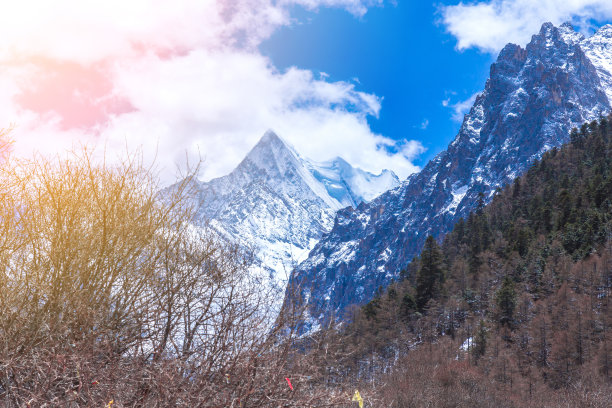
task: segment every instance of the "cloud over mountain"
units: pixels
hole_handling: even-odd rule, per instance
[[[341,7],[356,16],[363,16],[369,7],[380,4],[379,0],[182,0],[171,4],[160,0],[81,2],[74,0],[61,0],[51,3],[25,0],[8,7],[0,17],[0,32],[4,45],[0,53],[1,69],[0,124],[16,123],[17,154],[28,154],[33,150],[52,154],[78,143],[103,145],[111,154],[142,146],[145,159],[157,158],[158,165],[165,169],[184,162],[186,157],[201,157],[205,159],[203,178],[208,179],[230,171],[256,142],[259,135],[269,127],[277,130],[306,155],[319,161],[341,155],[359,167],[376,172],[389,167],[403,178],[418,169],[410,162],[423,148],[416,142],[399,143],[371,131],[366,118],[378,116],[382,102],[378,96],[358,90],[352,82],[330,80],[311,71],[294,67],[282,72],[257,50],[258,45],[280,28],[295,23],[289,10],[296,5],[312,10],[322,7]]]
[[[450,6],[444,6],[440,9],[442,16],[442,21],[449,33],[457,38],[457,48],[461,50],[475,47],[487,52],[497,53],[506,43],[510,42],[522,45],[528,43],[533,33],[537,32],[542,23],[549,21],[556,25],[568,21],[572,22],[582,30],[590,30],[592,21],[605,22],[612,19],[612,3],[608,0],[544,0],[540,1],[526,0],[487,0],[489,1],[463,2]]]

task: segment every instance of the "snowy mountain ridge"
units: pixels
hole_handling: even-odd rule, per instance
[[[568,141],[570,129],[609,113],[612,94],[612,25],[605,26],[592,36],[586,39],[567,23],[558,28],[547,22],[525,48],[511,43],[505,46],[490,70],[490,77],[465,118],[455,139],[419,173],[411,175],[399,188],[390,191],[359,207],[339,210],[333,228],[314,248],[307,259],[294,270],[289,281],[284,307],[305,306],[307,318],[302,327],[306,331],[315,330],[333,320],[346,319],[349,305],[364,303],[372,299],[379,287],[385,287],[399,276],[400,272],[420,250],[428,234],[439,237],[450,230],[457,221],[475,209],[479,195],[488,203],[497,189],[510,183],[546,151]]]
[[[603,88],[611,104],[612,104],[612,24],[607,24],[599,29],[594,35],[581,41],[580,46],[586,55],[596,68]]]
[[[205,182],[195,181],[195,187],[199,208],[194,225],[207,225],[222,237],[230,241],[249,246],[255,251],[258,267],[270,285],[282,292],[290,272],[296,264],[303,260],[319,239],[332,228],[336,211],[349,206],[353,207],[399,185],[399,180],[393,172],[385,170],[378,176],[354,167],[341,158],[319,163],[301,157],[296,150],[272,131],[267,131],[238,166],[228,175]]]

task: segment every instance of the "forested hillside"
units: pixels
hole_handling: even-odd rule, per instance
[[[612,396],[612,291],[612,116],[572,130],[570,143],[562,148],[549,151],[521,178],[497,193],[489,206],[481,206],[465,220],[461,219],[440,245],[429,236],[420,255],[407,265],[401,279],[353,314],[353,323],[344,328],[339,343],[353,345],[346,349],[346,369],[351,377],[372,383],[371,398],[388,406],[608,406]]]
[[[4,220],[0,288],[0,305],[4,315],[0,325],[0,400],[4,406],[99,406],[112,406],[291,407],[357,407],[361,397],[365,407],[609,407],[612,396],[612,181],[612,116],[572,132],[569,145],[549,152],[522,177],[496,194],[488,206],[482,196],[475,212],[459,222],[441,243],[429,236],[420,255],[407,265],[400,279],[364,306],[352,309],[352,324],[331,325],[308,337],[280,331],[304,319],[299,308],[281,316],[272,330],[267,329],[268,296],[248,276],[249,255],[206,236],[196,237],[187,225],[192,213],[178,194],[170,203],[159,202],[148,172],[129,160],[123,167],[111,168],[93,164],[87,153],[70,161],[3,162],[0,173],[5,199],[0,210]]]

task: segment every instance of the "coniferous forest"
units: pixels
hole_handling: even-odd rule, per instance
[[[437,406],[501,406],[506,407],[539,406],[609,406],[612,395],[612,290],[612,117],[607,117],[573,130],[569,145],[548,152],[511,185],[497,191],[492,201],[458,222],[452,231],[440,242],[429,236],[420,255],[407,265],[400,281],[393,284],[372,301],[354,312],[353,323],[339,331],[354,345],[345,353],[352,355],[346,369],[364,381],[369,379],[373,392],[383,406],[404,407]]]

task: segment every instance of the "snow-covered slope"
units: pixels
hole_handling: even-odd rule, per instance
[[[362,202],[370,200],[387,190],[399,185],[399,179],[391,171],[384,171],[378,176],[353,167],[340,157],[329,162],[317,163],[302,158],[295,150],[272,131],[268,131],[231,174],[206,182],[196,182],[197,199],[201,207],[193,224],[200,225],[207,224],[225,239],[254,248],[258,265],[265,272],[271,284],[282,291],[292,269],[305,258],[316,242],[332,228],[336,211],[347,206],[355,207]]]
[[[586,55],[596,68],[603,87],[607,95],[608,99],[612,104],[612,24],[607,24],[599,29],[594,35],[580,42],[580,46]]]
[[[342,208],[350,206],[355,207],[363,201],[370,201],[382,193],[398,186],[399,181],[396,175],[390,170],[384,170],[378,175],[374,175],[358,168],[354,168],[342,158],[337,157],[331,161],[319,163],[309,161],[305,161],[305,165],[314,177],[325,186],[328,194],[340,204]]]
[[[323,238],[292,274],[284,306],[305,305],[308,315],[303,329],[310,330],[325,324],[332,318],[343,319],[349,305],[370,301],[379,287],[388,285],[420,250],[428,234],[438,237],[450,230],[459,217],[466,217],[475,207],[481,194],[488,203],[497,188],[510,183],[546,151],[567,141],[572,127],[597,118],[610,110],[609,98],[612,94],[610,79],[612,28],[608,25],[586,40],[567,23],[558,28],[547,22],[525,48],[510,43],[501,51],[496,62],[491,66],[490,75],[485,87],[466,116],[456,138],[419,173],[411,176],[398,188],[381,195],[369,203],[338,211],[332,231]]]

